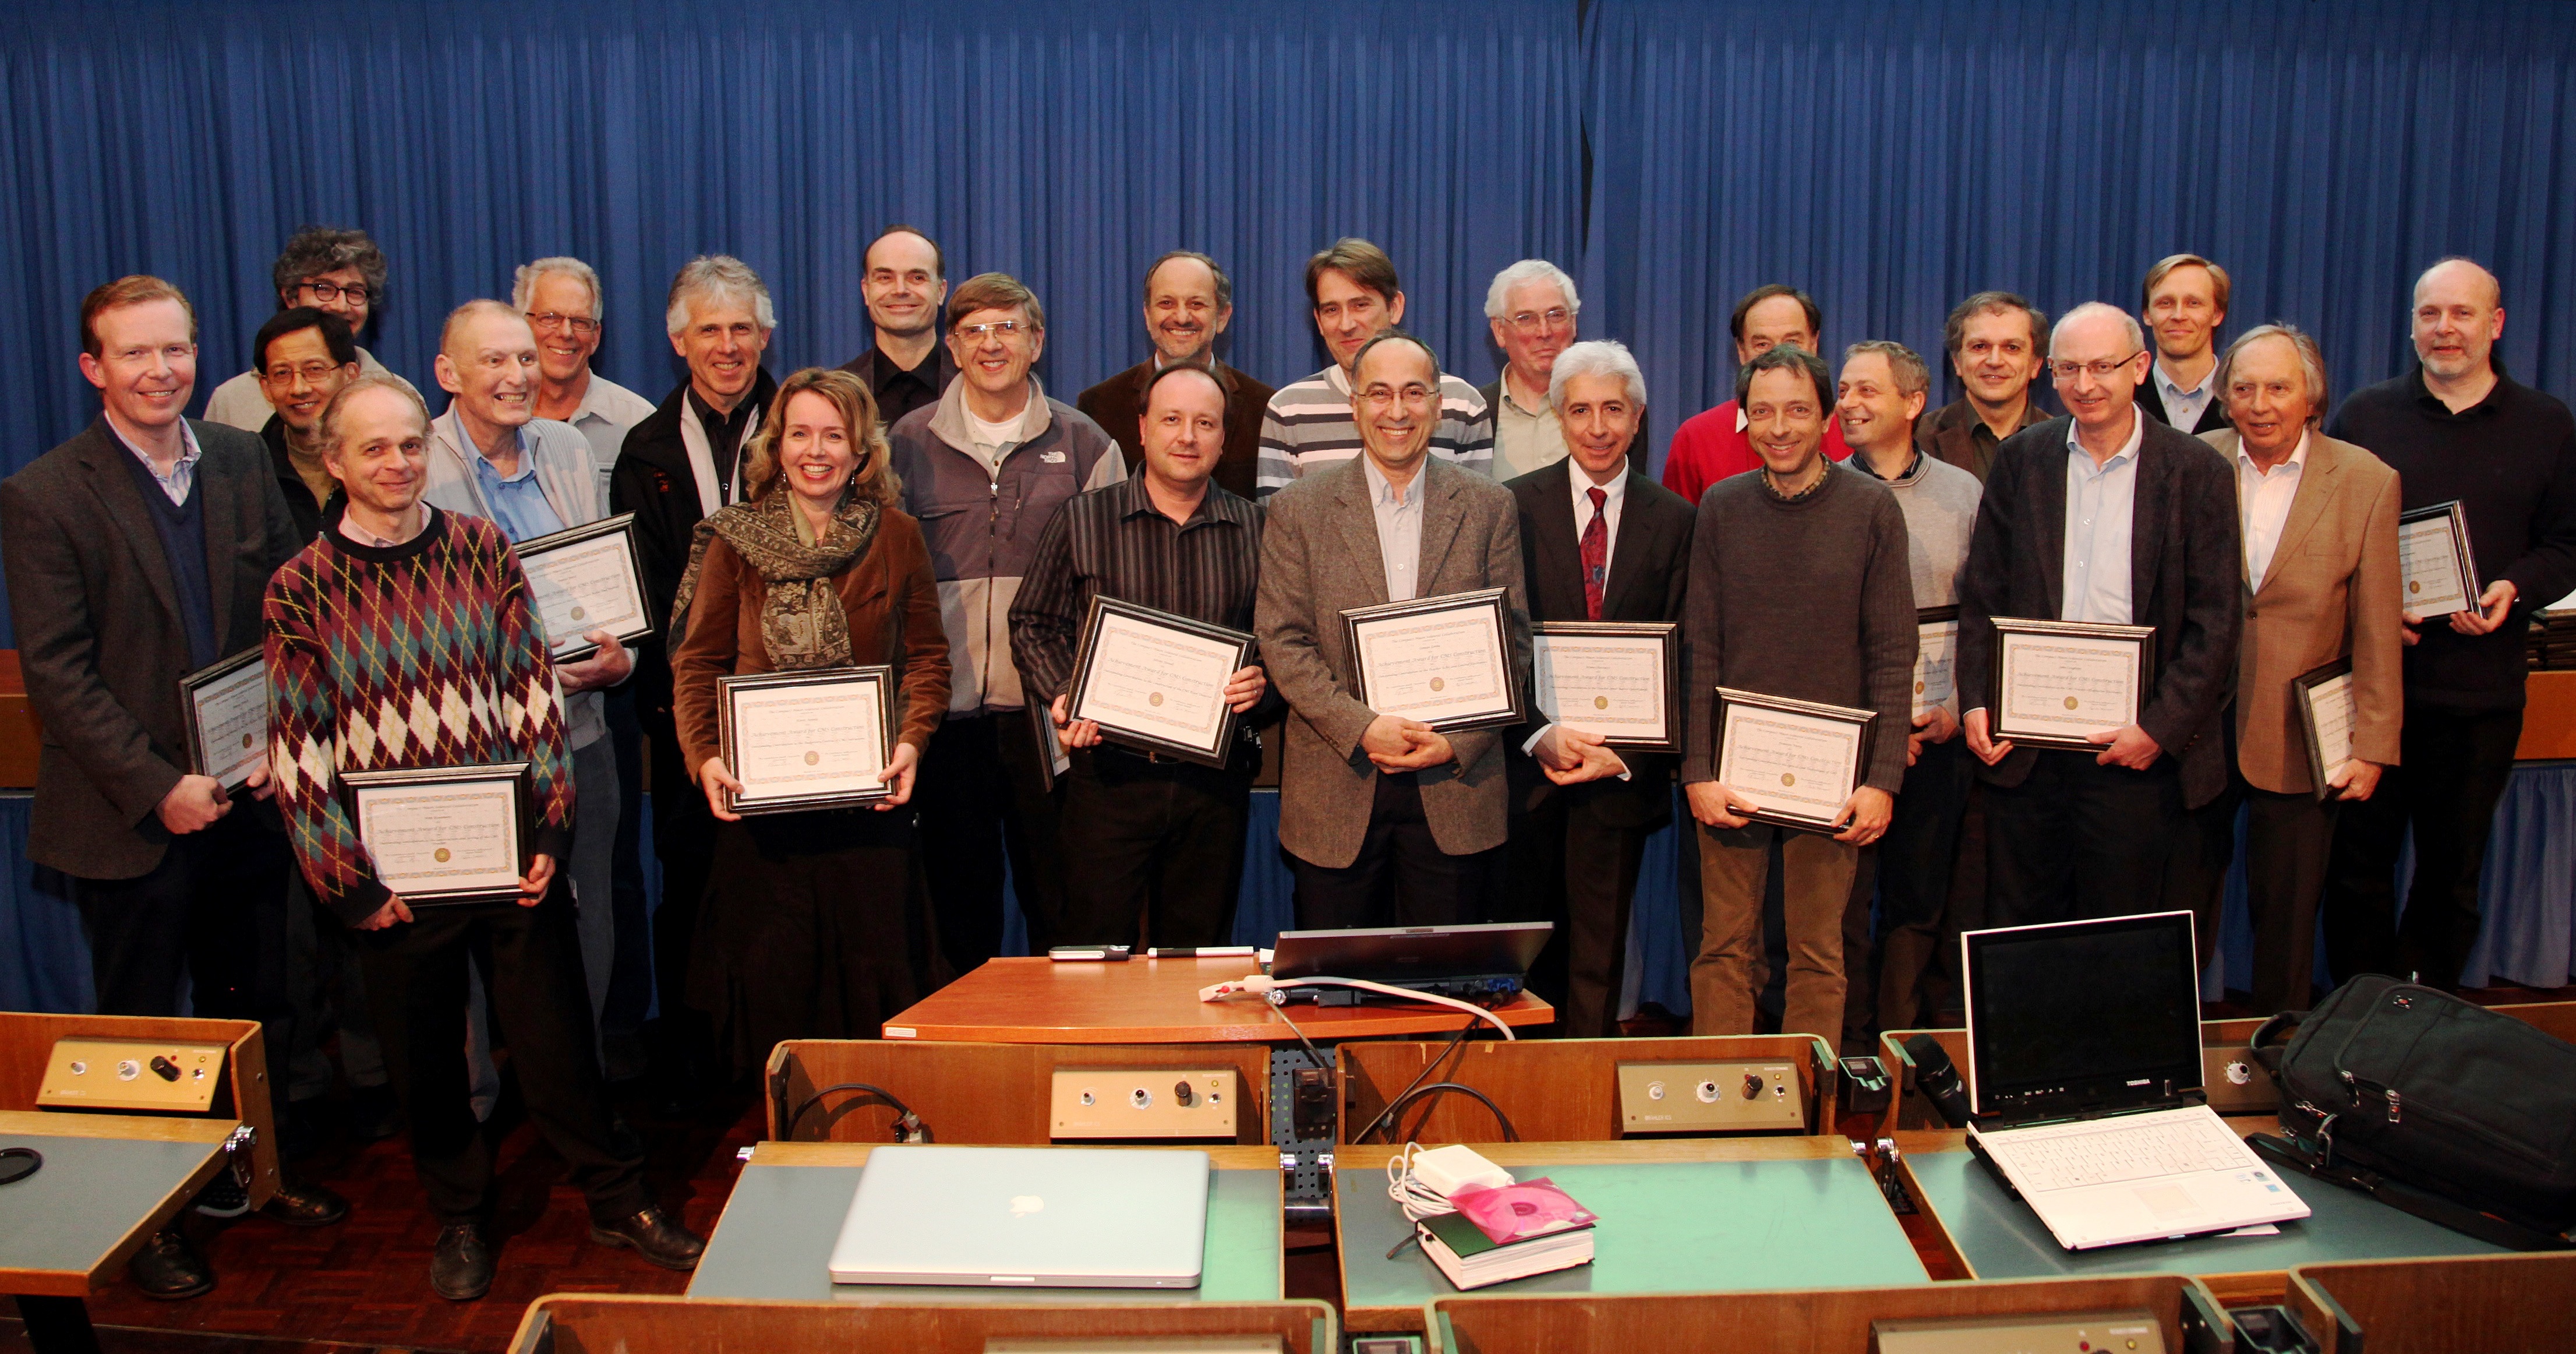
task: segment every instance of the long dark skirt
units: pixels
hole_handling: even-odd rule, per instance
[[[776,1042],[796,1038],[877,1038],[883,1022],[931,991],[935,950],[930,915],[912,881],[913,815],[905,810],[856,809],[760,816],[717,826],[708,894],[695,936],[689,983],[691,1005],[710,1015],[719,1048],[737,1074],[762,1067]]]

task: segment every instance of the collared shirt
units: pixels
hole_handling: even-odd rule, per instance
[[[592,370],[576,409],[564,420],[582,433],[591,447],[601,486],[601,502],[605,501],[628,430],[654,413],[654,403]]]
[[[566,526],[547,499],[536,474],[535,457],[528,452],[523,430],[514,428],[509,431],[518,449],[517,471],[504,478],[479,447],[473,447],[471,465],[482,497],[497,524],[513,544],[562,531]],[[456,431],[465,432],[460,419]]]
[[[179,423],[184,451],[166,475],[148,454],[125,440],[121,432],[116,434],[118,442],[140,462],[174,506],[185,507],[192,489],[195,470],[203,451],[184,417]]]
[[[2240,442],[2237,458],[2240,518],[2244,544],[2245,576],[2249,587],[2258,590],[2266,576],[2301,481],[2310,438],[2305,430],[2288,459],[2267,472],[2257,466]]]
[[[936,403],[944,391],[945,377],[954,373],[945,366],[947,355],[943,344],[936,341],[918,365],[909,369],[899,366],[880,343],[870,353],[870,386],[876,397],[882,425],[889,426],[917,408]]]
[[[721,501],[730,502],[730,487],[736,483],[739,457],[743,442],[750,430],[751,415],[754,411],[753,391],[748,391],[729,413],[719,413],[706,403],[692,384],[685,398],[690,410],[700,421],[709,441],[716,481],[723,488]]]
[[[2177,429],[2189,432],[2195,429],[2215,393],[2215,365],[2194,387],[2186,389],[2172,380],[2159,360],[2151,367],[2153,383],[2168,423]]]
[[[1580,542],[1592,519],[1593,512],[1590,491],[1600,489],[1605,497],[1601,513],[1604,519],[1606,538],[1604,561],[1605,584],[1617,543],[1628,469],[1624,456],[1612,480],[1607,485],[1595,485],[1578,464],[1568,467],[1576,541]]]
[[[1567,458],[1568,450],[1558,412],[1543,394],[1535,410],[1524,410],[1513,391],[1508,371],[1498,382],[1499,397],[1493,407],[1494,443],[1492,477],[1501,482],[1526,474]]]
[[[2098,467],[2078,439],[2080,425],[2069,420],[2061,612],[2060,620],[2123,625],[2133,623],[2131,566],[2137,462],[2143,440],[2145,414],[2131,410],[2132,428],[2120,450]]]
[[[1010,610],[1012,650],[1025,684],[1049,698],[1068,689],[1076,663],[1075,647],[1096,594],[1244,632],[1252,629],[1257,589],[1261,512],[1254,504],[1213,484],[1185,522],[1175,522],[1155,505],[1143,475],[1074,496],[1050,520]]]
[[[1401,491],[1395,488],[1372,459],[1363,457],[1364,473],[1382,557],[1387,594],[1390,602],[1413,600],[1417,594],[1423,513],[1423,491],[1427,467],[1418,463],[1413,478]]]

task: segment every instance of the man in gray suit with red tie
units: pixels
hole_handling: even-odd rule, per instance
[[[1627,927],[1647,837],[1670,820],[1673,756],[1605,747],[1600,734],[1540,718],[1512,735],[1515,751],[1508,761],[1514,804],[1505,913],[1515,920],[1551,920],[1558,929],[1529,976],[1533,991],[1559,1008],[1561,1033],[1574,1037],[1616,1036]],[[1646,414],[1643,374],[1626,348],[1616,342],[1585,342],[1565,348],[1551,370],[1547,401],[1563,429],[1569,457],[1512,480],[1533,621],[1682,622],[1695,510],[1635,468],[1628,455]]]

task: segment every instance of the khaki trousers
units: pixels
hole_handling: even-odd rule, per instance
[[[1753,1034],[1757,994],[1767,978],[1763,959],[1762,902],[1768,876],[1768,845],[1775,834],[1781,838],[1788,959],[1783,1032],[1813,1034],[1839,1047],[1845,991],[1842,957],[1842,921],[1856,869],[1858,848],[1821,834],[1756,824],[1740,829],[1716,829],[1698,823],[1703,903],[1702,939],[1690,970],[1694,1035]]]

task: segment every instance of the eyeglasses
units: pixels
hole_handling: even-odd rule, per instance
[[[955,332],[970,340],[980,340],[988,336],[1009,340],[1020,334],[1034,331],[1034,326],[1024,321],[1013,320],[961,326]]]
[[[290,383],[299,375],[308,383],[319,386],[339,368],[334,364],[317,359],[297,366],[282,365],[270,368],[264,374],[265,380],[275,385],[285,385]]]
[[[317,301],[328,303],[345,298],[350,304],[365,305],[370,295],[368,288],[360,283],[345,286],[331,282],[307,279],[300,283],[302,289],[310,292]]]
[[[553,312],[525,314],[535,329],[544,332],[559,332],[567,329],[575,335],[585,338],[599,331],[600,323],[597,319],[584,316],[569,316]]]
[[[1507,317],[1510,325],[1517,331],[1524,334],[1536,334],[1549,330],[1562,329],[1571,322],[1573,315],[1569,309],[1560,306],[1541,312],[1522,311]]]
[[[2117,360],[2106,359],[2087,363],[2059,360],[2051,360],[2049,367],[2057,379],[2071,381],[2088,371],[2096,380],[2107,381],[2142,353],[2144,349]]]
[[[1428,403],[1436,396],[1430,387],[1417,383],[1410,383],[1399,389],[1391,389],[1383,385],[1372,385],[1361,392],[1360,399],[1374,408],[1383,409],[1399,400],[1407,406],[1420,406]]]

